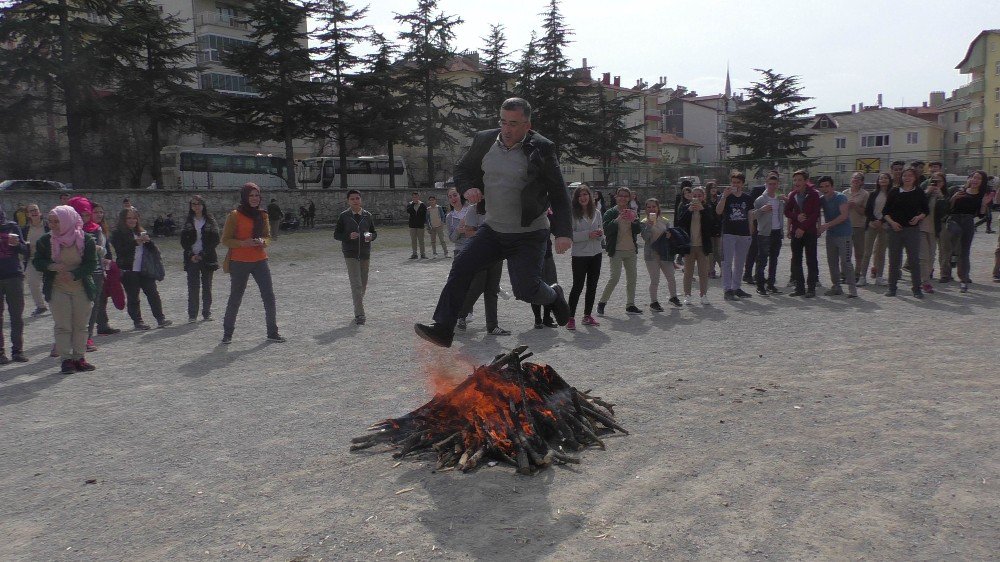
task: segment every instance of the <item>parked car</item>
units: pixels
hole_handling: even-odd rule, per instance
[[[693,187],[698,187],[702,185],[700,177],[696,176],[682,176],[677,179],[677,183],[679,184],[684,181],[687,180],[691,181]]]
[[[67,191],[71,189],[61,182],[50,180],[5,180],[0,183],[0,191],[25,190],[58,191]]]

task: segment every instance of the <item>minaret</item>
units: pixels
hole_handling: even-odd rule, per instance
[[[732,94],[730,76],[729,68],[727,63],[727,71],[725,87],[725,97],[727,101],[732,98]]]

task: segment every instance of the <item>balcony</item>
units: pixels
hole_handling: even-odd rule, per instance
[[[965,143],[968,144],[983,143],[983,131],[975,131],[964,133]]]
[[[195,15],[194,21],[195,29],[199,30],[204,27],[211,26],[228,30],[235,29],[245,31],[249,31],[250,27],[246,21],[227,15],[220,14],[216,12],[202,12]]]
[[[967,111],[967,120],[981,120],[984,115],[984,106],[982,105],[971,106]]]
[[[965,98],[974,97],[978,94],[981,94],[984,90],[984,80],[981,78],[974,80],[965,86],[964,86],[956,90],[956,94],[958,98]]]

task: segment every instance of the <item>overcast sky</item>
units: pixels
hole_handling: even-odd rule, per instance
[[[575,67],[586,57],[596,78],[606,71],[621,76],[622,85],[633,85],[639,77],[652,84],[661,76],[667,76],[669,86],[683,85],[703,95],[723,92],[728,63],[734,93],[759,77],[753,68],[768,68],[785,75],[797,75],[817,111],[849,110],[852,103],[874,104],[880,92],[885,106],[917,105],[927,100],[929,91],[942,90],[948,94],[969,80],[955,70],[973,38],[985,28],[1000,28],[1000,0],[886,1],[881,0],[771,1],[691,0],[563,0],[560,6],[567,26],[575,33],[566,53]],[[532,30],[540,30],[541,13],[547,9],[548,0],[439,0],[440,10],[465,20],[457,29],[455,48],[482,50],[491,24],[504,24],[511,50],[523,49]],[[392,19],[395,13],[410,12],[417,0],[371,0],[367,22],[391,38],[401,29]],[[365,3],[350,1],[355,8]]]

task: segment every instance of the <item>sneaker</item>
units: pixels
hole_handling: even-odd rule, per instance
[[[700,304],[703,306],[708,306],[711,304],[707,296],[708,295],[704,295],[700,297]]]
[[[0,352],[0,365],[5,365],[10,363],[11,361],[6,355],[5,353]]]
[[[924,295],[921,289],[919,288],[915,288],[917,289],[913,289],[912,293],[914,297],[915,298],[919,299],[923,299]]]
[[[838,285],[834,285],[833,287],[824,292],[824,296],[838,296],[843,295],[842,288]]]
[[[463,317],[458,319],[456,326],[458,330],[463,330],[463,331],[467,329],[466,319],[467,318]]]
[[[75,361],[75,367],[76,371],[81,372],[92,371],[97,370],[95,366],[89,363],[83,358],[82,358]]]
[[[415,332],[418,336],[440,347],[449,348],[452,344],[454,336],[454,331],[450,330],[439,324],[435,323],[428,325],[418,323],[414,325]]]
[[[266,337],[267,341],[278,343],[283,343],[287,342],[287,339],[278,334],[273,334],[275,335],[270,335]]]
[[[605,316],[605,311],[606,303],[600,302],[599,302],[597,306],[597,314],[601,316]]]
[[[513,296],[511,292],[506,289],[502,287],[501,286],[498,292],[498,296],[499,296],[505,300],[510,300]]]
[[[741,289],[738,289],[734,291],[734,292],[737,297],[744,298],[752,298],[752,295],[746,292]]]
[[[205,314],[203,317],[203,321],[209,322],[207,321],[213,321],[214,319],[211,314]]]
[[[232,336],[230,335],[224,335],[224,336],[220,343],[223,345],[228,345],[232,343]]]
[[[94,344],[93,339],[88,339],[86,343],[86,351],[89,352],[94,352],[98,351],[98,347]]]
[[[418,259],[418,255],[416,254],[412,254],[409,259],[414,260],[414,259]]]
[[[962,282],[961,284],[960,282],[960,292],[963,293],[967,293],[969,288],[969,284],[967,283]]]
[[[426,255],[421,254],[420,259],[427,259]]]
[[[755,292],[760,295],[764,296],[768,296],[769,294],[767,290],[764,286],[758,286]]]
[[[31,314],[32,317],[36,317],[44,314],[49,310],[45,307],[37,307]]]
[[[590,315],[585,315],[583,318],[582,322],[584,325],[591,326],[599,326],[600,324]]]
[[[681,307],[683,305],[682,304],[679,298],[675,295],[670,297],[672,298],[668,299],[669,304],[670,302],[673,306],[677,307]]]
[[[770,294],[782,294],[782,291],[778,289],[774,284],[766,286],[767,290]]]
[[[857,288],[858,287],[863,287],[867,285],[867,283],[868,285],[867,276],[861,276],[863,277],[859,277],[856,283]]]
[[[751,285],[754,283],[753,279],[751,275],[744,275],[741,282]]]
[[[541,321],[536,321],[534,324],[534,328],[537,329],[541,329],[544,327]]]
[[[570,318],[567,323],[566,328],[569,330],[574,331],[576,328],[575,320],[574,318]]]
[[[877,277],[875,282],[876,286],[886,286],[887,284],[886,279],[883,277]]]
[[[70,359],[66,359],[61,362],[61,367],[60,374],[73,374],[77,372],[76,366],[76,362]]]
[[[657,300],[649,305],[650,310],[654,311],[655,312],[664,312],[664,309]]]
[[[625,310],[627,314],[635,315],[642,314],[642,310],[637,307],[633,304],[632,305],[628,305]]]
[[[929,283],[924,283],[921,288],[924,293],[933,294],[934,290],[933,286]]]
[[[551,304],[551,310],[556,322],[560,326],[565,326],[570,316],[570,311],[569,306],[565,298],[563,288],[558,284],[554,284],[550,287],[556,292],[556,298]]]
[[[558,327],[558,324],[550,317],[551,318],[546,318],[543,320],[543,324],[545,327],[554,328]]]
[[[898,294],[897,293],[896,289],[891,288],[885,292],[884,296],[890,297],[894,297]]]
[[[814,298],[816,297],[816,293],[814,289],[810,289],[808,290],[807,290],[803,296],[805,297],[803,298]]]
[[[734,291],[730,290],[726,290],[724,294],[724,300],[729,301],[739,301],[739,299],[736,295]]]
[[[806,290],[797,288],[792,292],[791,291],[790,296],[796,297],[803,296],[806,294]]]
[[[121,330],[116,328],[108,327],[104,327],[97,330],[98,335],[113,335],[121,332]]]
[[[11,361],[24,363],[30,361],[23,353],[19,352],[14,352],[16,353],[12,353]]]
[[[164,328],[169,326],[172,325],[172,321],[165,319],[158,321],[158,328]]]
[[[193,317],[189,317],[188,322],[190,324],[196,323],[197,321],[197,317],[191,316]]]
[[[692,299],[690,295],[685,295],[683,300],[683,304],[688,306],[692,304]]]
[[[152,329],[149,325],[142,322],[137,322],[139,323],[135,323],[134,327],[135,331],[146,331]]]
[[[501,336],[511,335],[511,332],[498,326],[495,326],[487,331],[488,335]]]
[[[355,317],[355,324],[358,325],[364,325],[366,322],[366,318],[364,315],[360,315]]]

